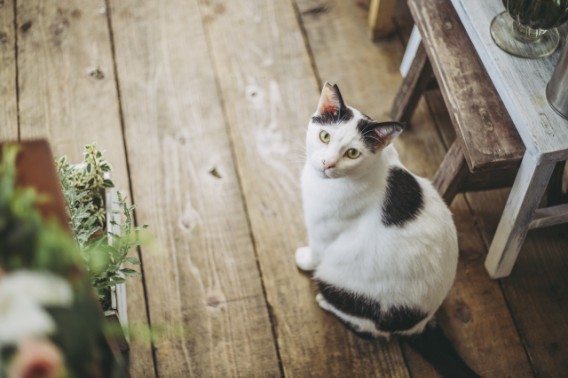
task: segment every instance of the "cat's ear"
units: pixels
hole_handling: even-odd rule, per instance
[[[393,140],[401,134],[404,129],[404,124],[397,122],[392,121],[390,122],[372,122],[372,128],[374,132],[373,138],[368,138],[373,141],[374,147],[380,149],[384,148],[390,144]]]
[[[338,118],[341,112],[345,107],[341,94],[337,85],[336,84],[332,85],[330,83],[326,82],[323,87],[316,112],[319,115],[326,115],[330,116],[334,118]]]

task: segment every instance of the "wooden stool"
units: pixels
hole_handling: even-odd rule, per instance
[[[446,202],[450,204],[457,193],[464,191],[483,190],[508,186],[512,184],[525,149],[516,129],[482,65],[461,23],[450,2],[445,0],[422,1],[418,0],[409,0],[409,7],[423,40],[419,46],[409,71],[403,82],[395,99],[392,111],[392,118],[401,122],[408,122],[422,93],[426,88],[434,75],[437,81],[457,136],[432,180]]]

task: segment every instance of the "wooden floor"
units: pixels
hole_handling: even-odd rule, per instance
[[[0,140],[48,137],[56,156],[64,154],[77,161],[84,144],[96,141],[113,165],[115,181],[137,204],[137,222],[149,224],[157,242],[140,250],[144,279],[130,281],[128,288],[129,318],[133,328],[130,371],[133,377],[436,377],[431,367],[401,342],[370,342],[356,338],[316,305],[314,284],[294,266],[293,251],[307,242],[301,212],[299,180],[305,126],[316,105],[322,81],[338,82],[348,103],[384,121],[401,80],[398,70],[410,26],[402,8],[398,35],[372,44],[366,34],[367,0],[320,0],[147,0],[142,2],[130,0],[0,0]],[[441,311],[440,322],[468,363],[485,377],[568,377],[568,228],[564,226],[530,232],[511,277],[498,281],[489,280],[482,263],[507,195],[507,190],[458,196],[451,207],[459,230],[461,256],[456,283]],[[404,163],[417,173],[431,178],[453,136],[439,94],[432,91],[420,104],[410,127],[396,143]],[[154,331],[152,341],[144,331],[149,324]]]

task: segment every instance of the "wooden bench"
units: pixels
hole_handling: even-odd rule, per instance
[[[499,247],[492,243],[486,265],[491,276],[495,278],[504,277],[510,273],[523,240],[529,229],[543,227],[568,221],[567,205],[538,209],[537,205],[548,183],[548,204],[557,204],[562,198],[561,185],[565,162],[557,158],[556,167],[539,180],[536,174],[526,183],[523,177],[516,177],[525,153],[525,147],[511,118],[474,48],[450,0],[409,0],[408,4],[414,20],[422,38],[408,72],[394,101],[392,112],[393,119],[403,122],[408,122],[421,95],[435,76],[456,133],[456,139],[450,147],[432,181],[446,202],[450,205],[457,192],[483,190],[509,186],[515,181],[511,194],[514,203],[526,204],[526,209],[520,217],[513,214],[514,219],[501,219],[500,224],[510,225],[497,230],[496,236],[499,240]],[[525,185],[539,186],[531,191]],[[511,209],[503,217],[511,216]],[[502,240],[515,241],[506,244]]]
[[[416,25],[420,32],[422,39],[410,68],[395,99],[392,111],[392,118],[402,122],[408,122],[421,95],[428,85],[433,73],[439,87],[456,133],[456,137],[434,177],[433,182],[447,203],[450,204],[457,193],[463,191],[483,190],[507,186],[512,184],[525,149],[513,123],[482,65],[450,1],[442,0],[409,0],[408,4]]]

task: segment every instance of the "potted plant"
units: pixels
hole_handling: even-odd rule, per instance
[[[14,145],[9,145],[2,148],[0,168],[0,376],[15,377],[31,376],[60,377],[118,377],[121,373],[117,357],[104,329],[103,318],[84,269],[79,250],[73,240],[59,222],[45,211],[59,193],[47,192],[36,193],[35,187],[16,185],[17,170],[15,161],[21,147]],[[57,190],[55,170],[48,172],[25,172],[24,176],[33,177],[42,176],[42,180],[54,183],[51,187]],[[20,160],[33,163],[33,159],[25,157],[26,147]],[[32,147],[47,147],[42,150],[48,152],[47,144],[40,145],[36,142]],[[44,210],[40,214],[39,206]]]
[[[69,222],[76,242],[79,246],[93,286],[95,288],[108,321],[120,323],[124,334],[119,336],[119,342],[123,351],[128,349],[126,292],[124,283],[126,278],[140,275],[136,270],[124,266],[125,262],[136,265],[141,264],[137,258],[127,256],[130,250],[140,245],[140,231],[147,226],[138,227],[134,225],[133,214],[134,206],[129,206],[124,196],[115,188],[111,178],[111,166],[103,158],[103,154],[92,144],[84,147],[84,160],[77,164],[70,164],[65,156],[56,161],[57,170],[61,182],[69,216]]]

